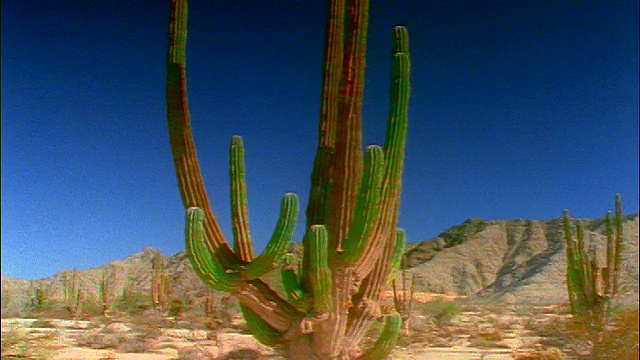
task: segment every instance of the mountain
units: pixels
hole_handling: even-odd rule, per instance
[[[520,303],[553,304],[567,302],[566,279],[566,258],[561,219],[543,220],[526,220],[522,219],[487,221],[477,218],[473,218],[447,230],[435,238],[418,244],[406,252],[406,264],[416,276],[416,288],[421,291],[462,295],[475,295],[493,298],[504,301]],[[624,218],[624,244],[622,277],[626,286],[629,299],[637,301],[638,283],[638,212]],[[585,227],[587,244],[595,244],[599,260],[603,263],[605,251],[604,218],[598,219],[580,219]]]
[[[459,225],[454,226],[432,239],[407,246],[406,260],[407,268],[416,275],[416,291],[461,295],[476,295],[501,301],[524,303],[551,304],[567,302],[565,272],[566,268],[565,247],[561,229],[561,219],[543,220],[486,220],[472,218]],[[148,301],[153,273],[152,263],[154,257],[160,257],[165,265],[164,270],[170,285],[168,291],[172,299],[187,300],[193,304],[203,304],[207,289],[192,270],[185,251],[166,257],[153,248],[146,248],[128,257],[111,262],[100,267],[77,272],[77,277],[85,302],[98,305],[98,285],[105,270],[109,275],[110,296],[114,298],[122,296],[125,291]],[[25,314],[24,309],[34,288],[41,286],[53,302],[62,303],[64,270],[50,277],[33,281],[18,279],[2,276],[2,316]],[[624,228],[624,240],[625,244],[623,274],[630,301],[637,302],[638,286],[638,213],[625,217]],[[580,219],[585,226],[587,242],[597,244],[599,256],[603,254],[604,234],[604,219]],[[222,303],[234,304],[227,294],[217,293]],[[273,282],[279,275],[274,273],[267,275],[267,282]],[[300,244],[292,244],[291,252],[301,252]]]

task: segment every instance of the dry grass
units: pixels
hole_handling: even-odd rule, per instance
[[[46,359],[50,357],[50,349],[56,336],[54,332],[43,334],[35,334],[28,330],[23,328],[12,327],[2,332],[2,340],[1,359]]]
[[[576,358],[597,359],[613,359],[617,360],[638,359],[638,344],[639,338],[638,307],[621,310],[613,314],[609,320],[603,323],[601,317],[587,314],[578,316],[572,316],[543,323],[538,323],[539,327],[533,330],[538,335],[543,337],[542,345],[561,348],[569,355]]]
[[[534,349],[530,349],[516,352],[513,356],[513,360],[560,360],[567,359],[565,355],[560,349],[553,347],[546,348],[538,347]]]

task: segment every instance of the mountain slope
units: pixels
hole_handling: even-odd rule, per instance
[[[416,291],[463,295],[476,295],[512,302],[551,304],[567,302],[565,273],[566,269],[565,247],[561,229],[561,219],[543,220],[526,220],[522,219],[489,221],[473,218],[447,230],[434,239],[415,244],[408,244],[406,263],[410,271],[416,273]],[[152,274],[152,258],[158,254],[157,250],[147,248],[130,256],[99,267],[78,272],[79,283],[86,303],[98,304],[98,284],[102,271],[110,270],[111,298],[121,297],[125,290],[144,298],[149,296]],[[63,270],[53,276],[35,281],[23,280],[2,276],[2,316],[23,313],[29,298],[30,289],[40,284],[53,302],[61,303],[63,294]],[[170,281],[169,293],[172,299],[189,300],[192,304],[201,305],[207,289],[192,270],[187,255],[183,251],[171,256],[163,257],[166,263],[165,272]],[[637,302],[638,286],[638,213],[625,217],[624,232],[625,245],[623,275],[631,301]],[[586,229],[587,241],[597,243],[599,257],[604,253],[604,219],[581,219]],[[277,272],[272,272],[264,280],[275,284],[280,276]],[[228,304],[233,304],[228,295],[219,293],[219,299]],[[292,244],[291,252],[301,252],[300,244]]]
[[[543,220],[510,220],[486,221],[474,218],[450,229],[433,239],[419,244],[407,252],[407,265],[416,275],[416,287],[424,291],[464,295],[476,294],[486,297],[493,297],[516,302],[546,304],[566,302],[566,261],[561,219]],[[638,293],[638,213],[625,217],[624,228],[623,277],[632,295]],[[594,242],[597,246],[597,253],[601,258],[604,253],[604,219],[581,219],[587,231],[586,236],[587,243]]]

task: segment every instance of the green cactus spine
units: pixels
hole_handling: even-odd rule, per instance
[[[210,287],[230,293],[237,297],[248,326],[260,342],[275,346],[285,346],[291,359],[357,359],[382,358],[388,355],[395,344],[402,322],[400,315],[383,307],[380,300],[381,293],[398,267],[405,242],[404,232],[397,227],[406,137],[410,66],[407,29],[401,26],[393,28],[390,103],[384,147],[372,146],[362,153],[361,117],[369,2],[365,0],[329,0],[326,30],[318,144],[311,177],[311,189],[307,206],[303,253],[300,259],[286,253],[294,229],[299,202],[294,194],[286,194],[282,201],[279,219],[272,237],[263,253],[256,257],[253,252],[248,219],[243,143],[241,137],[233,136],[230,147],[231,216],[234,242],[233,248],[229,246],[211,209],[202,178],[191,132],[186,92],[187,0],[172,0],[167,61],[167,115],[172,153],[181,196],[186,212],[185,237],[188,257],[196,274]],[[374,320],[387,320],[377,343],[370,350],[362,350],[359,345]],[[262,280],[263,275],[279,267],[286,296],[281,297]]]

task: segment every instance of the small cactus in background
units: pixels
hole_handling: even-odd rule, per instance
[[[160,252],[155,251],[151,261],[152,272],[151,289],[150,287],[151,295],[151,300],[153,308],[157,310],[165,309],[168,303],[169,299],[168,293],[169,281],[165,271],[166,261]]]
[[[98,296],[101,307],[101,313],[103,317],[107,317],[109,312],[111,308],[111,305],[114,300],[114,293],[113,278],[115,275],[114,267],[110,264],[100,272],[100,278],[98,286]]]
[[[415,286],[415,273],[411,273],[410,282],[411,283],[407,284],[406,261],[406,257],[403,253],[402,262],[402,269],[400,273],[401,288],[399,291],[397,281],[394,277],[392,281],[392,285],[394,301],[394,306],[397,312],[401,315],[402,321],[402,333],[405,337],[410,335],[410,321],[412,313],[412,307],[414,298]]]
[[[217,308],[216,304],[217,298],[216,300],[215,292],[212,288],[208,287],[206,289],[205,301],[204,304],[204,308],[205,316],[208,317],[212,317],[215,315]]]
[[[48,289],[42,280],[35,281],[30,281],[29,286],[29,306],[30,310],[38,312],[43,310],[47,308],[49,304],[49,298]]]
[[[587,250],[584,238],[584,229],[580,220],[575,220],[575,239],[572,234],[568,210],[563,210],[563,225],[564,237],[567,248],[566,252],[567,260],[567,287],[572,313],[579,314],[585,311],[600,314],[607,314],[611,301],[618,291],[621,266],[623,245],[622,238],[623,233],[621,200],[619,193],[615,197],[615,216],[612,220],[611,212],[607,213],[605,220],[606,232],[606,251],[604,264],[599,264],[596,255],[595,244],[591,244]]]
[[[82,291],[79,285],[78,281],[77,270],[68,270],[63,272],[62,278],[63,286],[63,296],[66,304],[66,308],[69,312],[70,316],[74,319],[79,316],[81,309]]]
[[[362,153],[362,109],[369,0],[329,0],[326,30],[318,143],[311,179],[302,257],[285,255],[296,221],[299,200],[295,194],[285,194],[282,200],[280,215],[272,237],[263,253],[254,256],[248,223],[243,142],[237,135],[232,138],[230,148],[231,211],[234,245],[229,247],[208,200],[195,150],[187,102],[186,73],[187,0],[171,0],[166,92],[167,116],[171,147],[180,193],[186,213],[186,236],[187,254],[196,273],[209,286],[237,297],[249,329],[261,343],[287,348],[290,359],[381,359],[386,357],[395,345],[401,326],[401,315],[381,305],[381,293],[399,262],[405,244],[404,231],[397,228],[407,124],[410,66],[407,28],[396,26],[392,34],[392,62],[389,113],[384,147],[370,146]],[[287,293],[283,298],[260,278],[281,265],[282,284]],[[359,347],[373,322],[382,319],[385,324],[375,343],[367,349]]]

